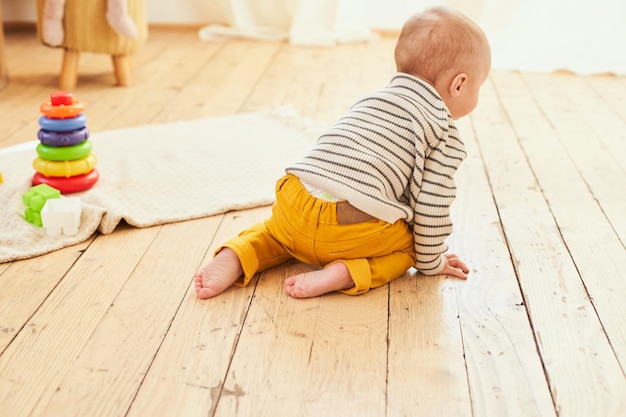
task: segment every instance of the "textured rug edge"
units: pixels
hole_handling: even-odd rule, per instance
[[[232,201],[209,212],[201,212],[179,218],[172,216],[163,221],[138,222],[122,213],[113,213],[102,207],[87,201],[82,201],[81,227],[78,234],[71,236],[62,235],[54,238],[47,236],[43,228],[37,228],[15,215],[14,209],[21,198],[21,192],[28,187],[28,175],[26,180],[10,184],[0,184],[0,201],[5,205],[3,217],[8,214],[17,225],[16,229],[7,231],[0,226],[0,263],[27,259],[39,256],[84,242],[97,231],[103,234],[113,233],[122,220],[133,227],[141,228],[190,220],[223,214],[227,212],[271,205],[273,201],[273,186],[266,195],[251,201]],[[297,133],[312,139],[322,128],[321,124],[298,115],[292,107],[286,106],[262,111],[221,116],[212,116],[191,120],[102,131],[95,134],[103,136],[108,133],[134,132],[145,127],[157,128],[174,125],[182,125],[210,120],[221,119],[225,122],[243,120],[241,118],[260,116],[276,124],[277,128],[283,129],[287,132]],[[14,155],[35,155],[35,148],[38,140],[0,149],[0,158],[10,158]],[[21,238],[26,235],[30,236],[30,243]]]

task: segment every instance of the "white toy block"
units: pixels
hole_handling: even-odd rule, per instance
[[[76,235],[80,226],[81,208],[80,198],[74,197],[54,199],[47,200],[41,211],[42,226],[46,228],[47,236],[58,236],[62,233],[66,235]]]

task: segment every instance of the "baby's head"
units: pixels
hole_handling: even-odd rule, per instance
[[[454,119],[467,115],[476,107],[480,88],[487,77],[491,63],[491,54],[489,44],[484,33],[475,23],[459,12],[443,7],[435,7],[410,17],[402,28],[395,50],[395,58],[397,70],[417,77],[431,84],[441,96]]]

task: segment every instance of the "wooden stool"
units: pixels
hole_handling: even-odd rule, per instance
[[[78,66],[80,53],[86,52],[95,53],[103,53],[111,56],[116,83],[120,86],[130,85],[131,75],[130,56],[143,46],[147,40],[148,30],[145,9],[145,0],[128,0],[128,14],[132,19],[138,30],[138,36],[134,38],[123,37],[110,27],[106,19],[107,0],[66,0],[64,12],[64,38],[60,47],[64,48],[64,53],[60,76],[59,85],[61,89],[70,90],[76,87],[78,78]],[[38,18],[38,37],[43,43],[42,30],[42,18],[46,0],[37,0]]]

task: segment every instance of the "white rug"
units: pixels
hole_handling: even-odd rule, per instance
[[[26,222],[23,217],[24,208],[21,197],[30,187],[33,173],[32,162],[37,156],[35,149],[37,141],[0,150],[0,170],[5,181],[0,186],[0,263],[37,256],[84,241],[97,230],[104,234],[112,233],[122,219],[137,228],[198,218],[236,210],[271,204],[274,200],[274,185],[288,164],[298,159],[313,145],[321,127],[310,121],[301,118],[289,109],[283,108],[265,112],[206,118],[190,121],[98,132],[92,132],[93,152],[97,157],[100,179],[92,189],[69,196],[80,197],[82,208],[81,224],[78,234],[71,236],[49,237],[44,229]]]

